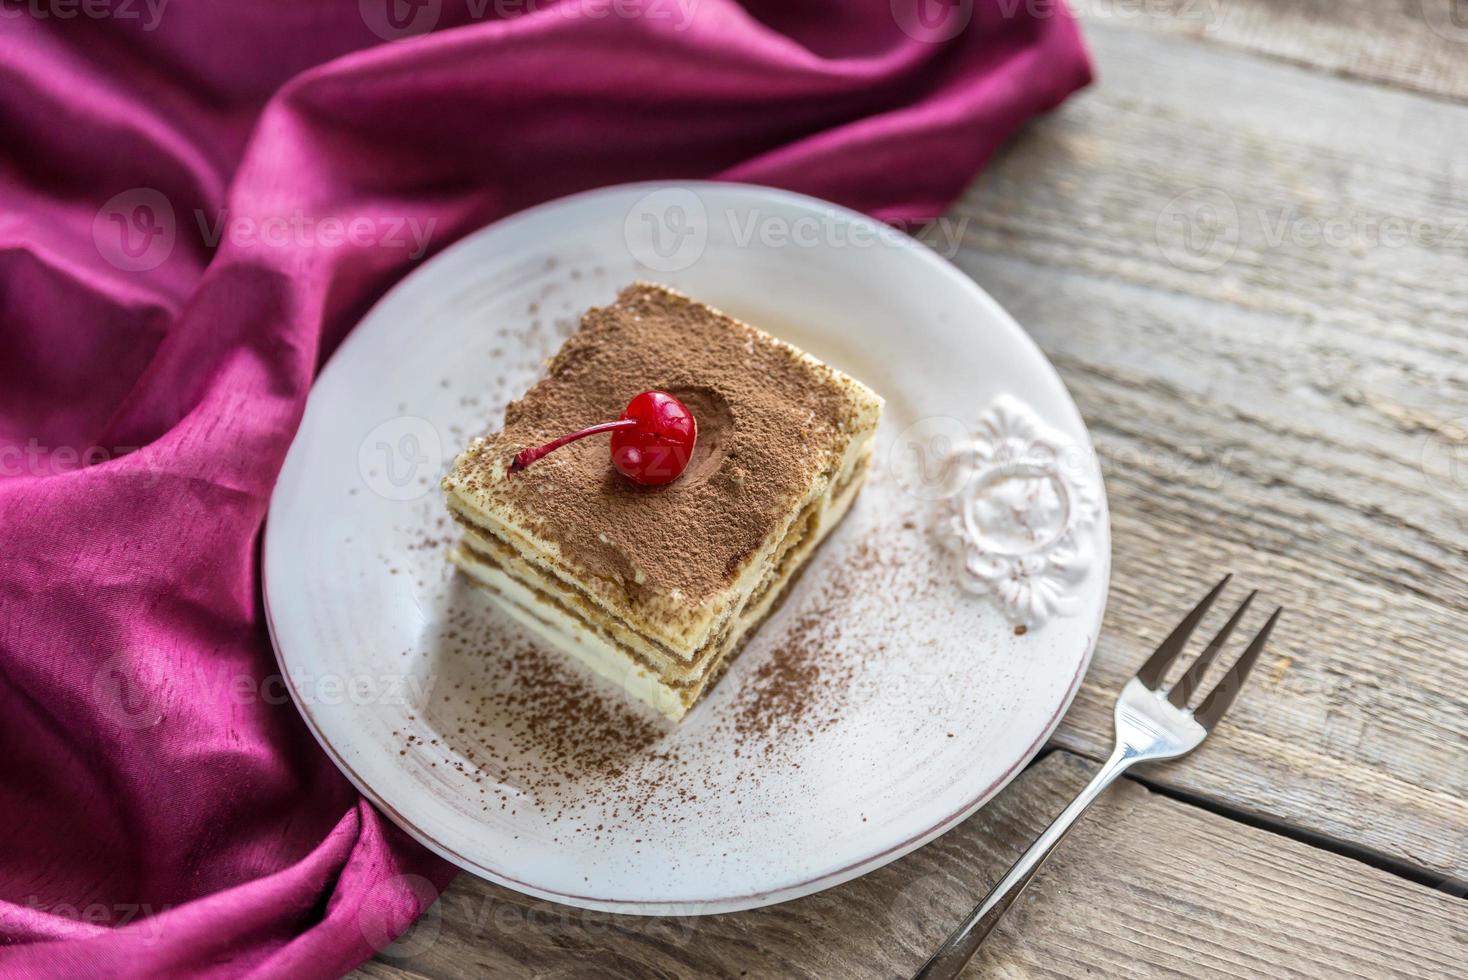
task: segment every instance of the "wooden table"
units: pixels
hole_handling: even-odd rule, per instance
[[[1082,5],[1100,82],[1024,132],[973,185],[949,218],[966,224],[958,263],[1022,322],[1054,361],[1083,411],[1101,453],[1113,519],[1114,581],[1103,637],[1086,683],[1048,750],[987,808],[938,841],[872,875],[812,897],[748,913],[660,921],[590,913],[543,903],[462,875],[401,943],[362,969],[370,977],[906,977],[1071,796],[1110,749],[1110,706],[1125,677],[1223,566],[1291,609],[1265,661],[1217,737],[1185,761],[1138,770],[1109,793],[1065,843],[970,967],[973,977],[1449,976],[1468,959],[1468,284],[1468,3],[1452,0],[1095,0]]]

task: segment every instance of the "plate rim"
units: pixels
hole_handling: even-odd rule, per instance
[[[1100,598],[1095,619],[1087,631],[1087,644],[1067,691],[1038,736],[1025,752],[970,801],[926,830],[871,854],[780,888],[699,902],[609,898],[549,890],[489,867],[439,842],[380,796],[331,745],[299,692],[285,660],[270,603],[269,570],[280,478],[294,451],[316,387],[349,346],[360,336],[356,328],[437,261],[462,250],[481,235],[602,196],[673,189],[735,191],[828,210],[844,218],[881,225],[879,219],[812,195],[748,182],[690,179],[637,181],[597,187],[556,198],[513,212],[471,231],[397,281],[361,315],[316,374],[271,493],[264,524],[260,556],[261,594],[267,629],[281,678],[306,728],[331,761],[366,800],[414,840],[459,869],[531,897],[589,910],[640,916],[696,916],[743,911],[797,899],[834,887],[890,864],[950,831],[988,803],[1029,765],[1069,711],[1093,660],[1109,597],[1112,556],[1109,504],[1102,472],[1096,471],[1099,507],[1096,525]],[[1093,459],[1097,456],[1090,429],[1058,371],[1031,336],[976,280],[905,232],[893,228],[899,247],[913,252],[954,281],[1009,328],[1017,341],[1028,346],[1057,380],[1066,405],[1078,421],[1085,448]]]

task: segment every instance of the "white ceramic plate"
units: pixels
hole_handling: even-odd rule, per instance
[[[283,675],[314,735],[363,793],[416,838],[463,868],[525,893],[585,908],[637,914],[694,914],[752,908],[808,894],[885,865],[961,822],[1017,774],[1057,726],[1087,667],[1103,611],[1109,568],[1109,536],[1098,471],[1083,422],[1053,368],[1012,319],[970,280],[926,248],[858,214],[804,196],[739,184],[693,183],[623,186],[577,195],[511,217],[470,236],[412,273],[374,308],[331,359],[315,387],[271,501],[264,555],[266,605]],[[498,426],[505,405],[532,382],[581,312],[638,278],[664,282],[774,333],[866,381],[888,399],[873,474],[856,507],[710,696],[676,728],[622,703],[621,694],[551,658],[557,693],[596,698],[597,712],[578,701],[576,723],[541,709],[515,683],[539,662],[524,637],[445,565],[448,526],[436,481],[469,436]],[[941,498],[937,461],[961,443],[1000,396],[1010,396],[971,458],[991,465],[966,498],[987,540],[976,567],[997,576],[999,596],[965,590],[949,532],[954,500]],[[1024,430],[1030,412],[1065,468],[1064,486],[1007,456],[1002,428]],[[1091,517],[1061,532],[1030,527],[1037,515],[1075,513],[1082,497]]]

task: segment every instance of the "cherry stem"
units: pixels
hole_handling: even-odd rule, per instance
[[[541,446],[523,450],[516,454],[508,467],[508,474],[512,475],[524,469],[546,455],[565,445],[592,435],[629,428],[635,428],[640,423],[635,419],[623,419],[592,426],[554,440]]]

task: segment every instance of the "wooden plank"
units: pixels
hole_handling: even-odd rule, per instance
[[[1111,790],[1073,832],[1000,927],[965,975],[1039,978],[1110,977],[1447,977],[1464,957],[1468,926],[1463,902],[1355,862],[1153,794],[1126,780]],[[462,875],[400,946],[359,971],[362,977],[834,977],[906,977],[1089,777],[1094,765],[1059,751],[1039,762],[980,813],[938,841],[885,869],[819,895],[746,913],[682,919],[648,919],[589,913],[534,900]]]
[[[1380,6],[1352,0],[1329,4],[1231,0],[1226,18],[1199,32],[1180,22],[1088,24],[1103,84],[1020,137],[954,212],[968,223],[961,264],[1018,315],[1057,363],[1093,428],[1107,473],[1117,551],[1111,609],[1096,665],[1057,741],[1096,757],[1106,752],[1114,690],[1221,565],[1291,607],[1271,654],[1215,741],[1187,761],[1144,771],[1156,783],[1311,830],[1428,870],[1464,875],[1467,778],[1459,758],[1468,723],[1468,470],[1451,467],[1468,440],[1468,254],[1464,109],[1280,65],[1227,47],[1449,96],[1463,96],[1466,65],[1412,25],[1413,0]],[[1064,847],[992,940],[971,976],[1449,976],[1468,950],[1468,924],[1461,899],[1128,785],[1116,788]],[[396,954],[367,965],[364,976],[903,976],[912,969],[1088,775],[1088,765],[1057,751],[966,824],[899,863],[822,895],[755,912],[699,919],[646,920],[578,912],[461,877]]]
[[[1112,24],[1211,42],[1350,77],[1459,100],[1468,99],[1468,5],[1461,0],[1071,0],[1084,24]]]
[[[1337,79],[1190,41],[1108,26],[1090,31],[1104,82],[1022,135],[984,174],[954,213],[969,222],[959,263],[1017,316],[1056,363],[1093,430],[1107,477],[1114,537],[1113,591],[1096,662],[1056,742],[1096,758],[1109,750],[1111,703],[1124,680],[1175,620],[1225,568],[1289,608],[1265,663],[1217,739],[1194,756],[1153,773],[1165,785],[1324,834],[1433,872],[1468,876],[1468,769],[1461,754],[1468,739],[1468,440],[1468,164],[1468,108]]]

